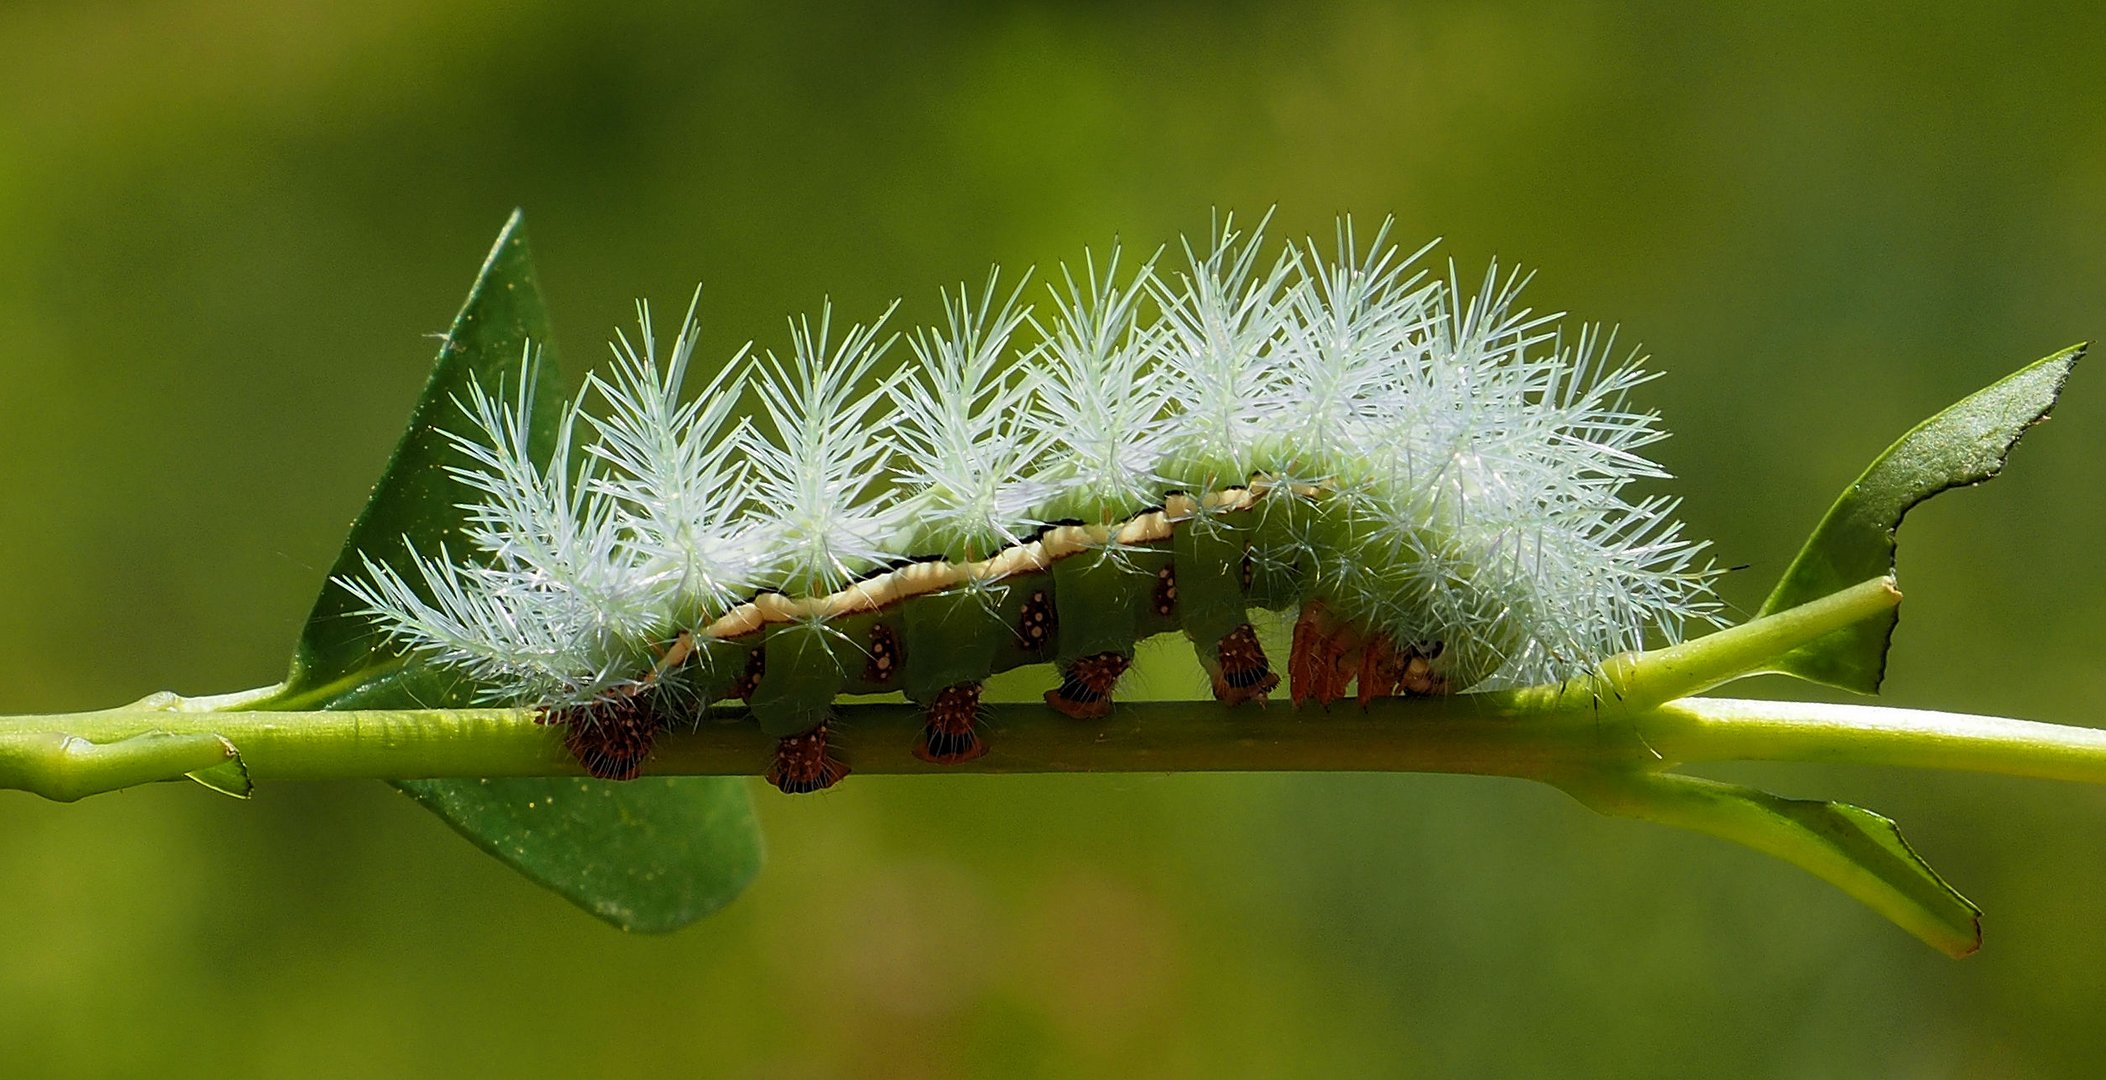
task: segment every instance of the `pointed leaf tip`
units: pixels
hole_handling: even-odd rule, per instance
[[[286,690],[292,696],[336,686],[354,686],[400,665],[399,653],[356,614],[356,600],[336,581],[364,575],[364,555],[417,581],[404,540],[420,551],[433,552],[461,526],[463,515],[457,504],[473,501],[473,494],[446,470],[473,465],[444,434],[462,423],[455,400],[464,399],[471,384],[491,388],[516,382],[529,343],[536,347],[538,368],[533,387],[534,449],[545,456],[567,398],[526,238],[522,212],[514,210],[499,233],[464,304],[445,335],[410,420],[365,507],[354,524],[302,632]]]
[[[1981,945],[1980,909],[1955,890],[1906,842],[1892,819],[1840,802],[1788,798],[1748,787],[1674,774],[1595,772],[1556,778],[1552,782],[1597,812],[1675,826],[1729,840],[1791,863],[1834,885],[1929,945],[1957,959],[1975,953]]]
[[[1997,476],[2026,432],[2049,417],[2074,367],[2089,347],[2088,341],[2039,360],[1926,420],[1887,448],[1838,498],[1797,555],[1757,615],[1767,615],[1825,596],[1862,580],[1896,571],[1896,532],[1907,513],[1923,501],[1953,488],[1980,484]],[[1889,610],[1788,653],[1775,669],[1807,680],[1863,693],[1878,692],[1899,610]]]
[[[536,349],[531,446],[545,461],[567,399],[527,241],[523,211],[514,209],[495,241],[461,310],[446,334],[408,426],[336,562],[299,641],[289,679],[277,695],[247,703],[248,708],[407,708],[470,704],[477,690],[450,673],[408,660],[358,615],[354,598],[335,581],[363,574],[365,557],[394,566],[414,582],[404,541],[429,554],[464,526],[460,504],[478,500],[447,468],[472,465],[444,433],[463,422],[455,403],[473,386],[516,385],[529,343]],[[746,785],[736,778],[687,778],[607,783],[559,777],[504,780],[436,779],[397,784],[476,845],[603,920],[629,931],[662,932],[677,929],[724,906],[744,888],[761,865],[762,847]],[[233,778],[214,773],[193,776],[214,787]]]

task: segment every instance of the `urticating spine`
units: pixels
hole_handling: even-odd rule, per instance
[[[344,585],[403,648],[467,675],[490,700],[535,704],[570,723],[570,746],[596,776],[635,776],[649,753],[650,733],[717,700],[742,699],[781,746],[768,776],[787,791],[817,790],[847,771],[826,740],[830,704],[839,694],[902,692],[929,710],[918,753],[954,762],[986,752],[973,730],[981,683],[994,672],[1045,662],[1060,667],[1048,704],[1076,718],[1102,714],[1138,640],[1173,629],[1189,635],[1221,701],[1261,700],[1279,681],[1249,621],[1254,609],[1298,609],[1287,668],[1296,701],[1510,686],[1586,675],[1603,659],[1713,616],[1709,569],[1673,520],[1673,500],[1630,495],[1632,483],[1665,476],[1641,451],[1665,433],[1626,399],[1649,376],[1592,326],[1569,334],[1517,304],[1522,278],[1493,270],[1475,291],[1416,270],[1382,227],[1364,248],[1343,221],[1330,258],[1313,242],[1273,250],[1224,219],[1174,273],[1111,253],[1062,270],[1043,312],[992,273],[984,288],[944,294],[944,323],[906,336],[910,361],[894,367],[890,311],[837,335],[831,309],[792,323],[788,355],[738,353],[683,399],[697,333],[693,310],[663,353],[641,306],[639,339],[617,336],[613,362],[564,413],[553,462],[527,452],[530,358],[513,390],[475,388],[462,403],[460,480],[477,495],[466,534],[474,552],[414,551],[408,575],[377,559]]]

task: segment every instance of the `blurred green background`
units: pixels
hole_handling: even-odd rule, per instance
[[[1534,304],[1621,324],[1668,375],[1646,390],[1678,436],[1662,447],[1695,534],[1717,538],[1733,602],[1752,609],[1838,487],[1907,425],[2022,363],[2106,329],[2106,116],[2096,70],[2106,19],[2097,5],[1315,5],[1110,5],[595,9],[494,3],[21,3],[0,10],[0,713],[107,706],[162,688],[204,693],[271,682],[424,377],[426,363],[506,212],[526,206],[563,346],[575,367],[646,296],[669,308],[703,281],[710,349],[783,342],[782,317],[831,296],[857,318],[899,294],[926,319],[939,286],[1002,264],[1048,266],[1116,233],[1147,246],[1205,226],[1209,207],[1278,211],[1285,228],[1326,233],[1336,212],[1395,213],[1407,242],[1438,235],[1467,274],[1495,255],[1535,267]],[[1555,792],[1511,781],[1411,776],[855,780],[821,798],[762,797],[773,864],[724,916],[669,938],[625,938],[512,875],[380,783],[266,786],[249,805],[173,784],[60,805],[0,792],[0,1059],[9,1075],[705,1071],[730,1075],[1496,1075],[2077,1076],[2106,1058],[2106,791],[1990,778],[1815,767],[1744,767],[1723,775],[1864,803],[1898,818],[1921,851],[1988,912],[1984,953],[1953,963],[1798,871],[1696,836],[1595,817]],[[1905,614],[1887,690],[1892,702],[2103,725],[2106,379],[2087,370],[2001,482],[1919,510],[1903,544]]]

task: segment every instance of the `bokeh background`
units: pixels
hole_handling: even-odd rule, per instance
[[[1206,226],[1209,208],[1278,209],[1284,229],[1327,233],[1335,213],[1389,214],[1474,274],[1493,256],[1535,267],[1534,303],[1620,324],[1667,375],[1646,390],[1678,435],[1662,447],[1695,534],[1717,538],[1733,602],[1752,608],[1839,486],[1907,425],[2020,364],[2106,328],[2106,118],[2097,70],[2106,14],[2098,5],[1222,4],[602,6],[199,1],[0,5],[0,713],[108,706],[162,688],[204,693],[271,682],[423,379],[426,363],[506,212],[525,205],[566,354],[588,362],[639,295],[672,307],[703,281],[710,349],[783,342],[782,317],[831,295],[853,317],[903,294],[909,316],[930,317],[937,287],[1001,264],[1049,266],[1115,234],[1148,246]],[[669,938],[626,938],[520,880],[379,783],[268,785],[247,805],[174,784],[62,806],[0,792],[0,1059],[9,1075],[615,1073],[664,1068],[724,1075],[1490,1075],[2079,1076],[2106,1060],[2106,791],[2000,778],[1752,765],[1719,774],[1880,808],[1987,914],[1984,953],[1950,962],[1799,871],[1699,837],[1594,816],[1553,791],[1511,781],[1421,776],[858,779],[820,799],[762,798],[773,864],[723,916]],[[2106,523],[2106,376],[2086,370],[1999,483],[1924,507],[1903,536],[1904,620],[1887,689],[1892,702],[2106,725],[2106,583],[2097,540]]]

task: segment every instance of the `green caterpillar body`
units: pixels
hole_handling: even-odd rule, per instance
[[[980,684],[997,673],[1038,664],[1058,664],[1063,684],[1047,694],[1048,703],[1075,717],[1101,716],[1138,642],[1164,633],[1184,632],[1224,703],[1261,699],[1279,683],[1250,626],[1250,611],[1351,602],[1327,593],[1310,575],[1318,561],[1308,538],[1325,534],[1319,493],[1262,486],[1183,496],[1117,526],[1059,525],[979,563],[913,562],[819,598],[765,593],[697,633],[682,634],[638,692],[695,702],[743,700],[764,732],[783,741],[785,755],[812,757],[801,770],[779,759],[769,777],[790,791],[823,786],[847,771],[826,749],[825,727],[838,696],[902,693],[931,712],[918,754],[949,763],[977,757],[988,748],[971,730]],[[1450,680],[1432,664],[1447,653],[1440,643],[1411,643],[1385,654],[1401,666],[1385,680],[1368,667],[1369,633],[1348,631],[1330,667],[1347,660],[1345,675],[1296,689],[1296,695],[1334,701],[1356,677],[1364,697],[1397,692],[1441,692]],[[639,771],[650,741],[581,708],[568,718],[579,734],[573,749],[598,774],[620,777]],[[1335,622],[1326,633],[1297,636],[1297,651],[1342,638]],[[1403,678],[1414,657],[1420,661],[1415,678]]]
[[[1247,594],[1243,579],[1256,514],[1246,510],[1219,514],[1205,527],[1173,526],[1158,511],[1121,529],[1064,525],[973,567],[931,562],[914,563],[802,605],[776,593],[733,615],[719,626],[759,620],[760,626],[743,634],[713,638],[700,648],[704,661],[691,666],[693,691],[705,700],[744,698],[764,731],[776,737],[800,733],[821,724],[836,696],[902,692],[911,700],[926,703],[951,686],[980,682],[997,673],[1041,663],[1069,664],[1105,653],[1129,654],[1140,640],[1181,629],[1205,650],[1248,620],[1249,607],[1286,607],[1300,591],[1269,580],[1274,596]],[[1167,527],[1168,536],[1140,538],[1133,534]],[[845,614],[818,616],[829,609],[858,609]]]

